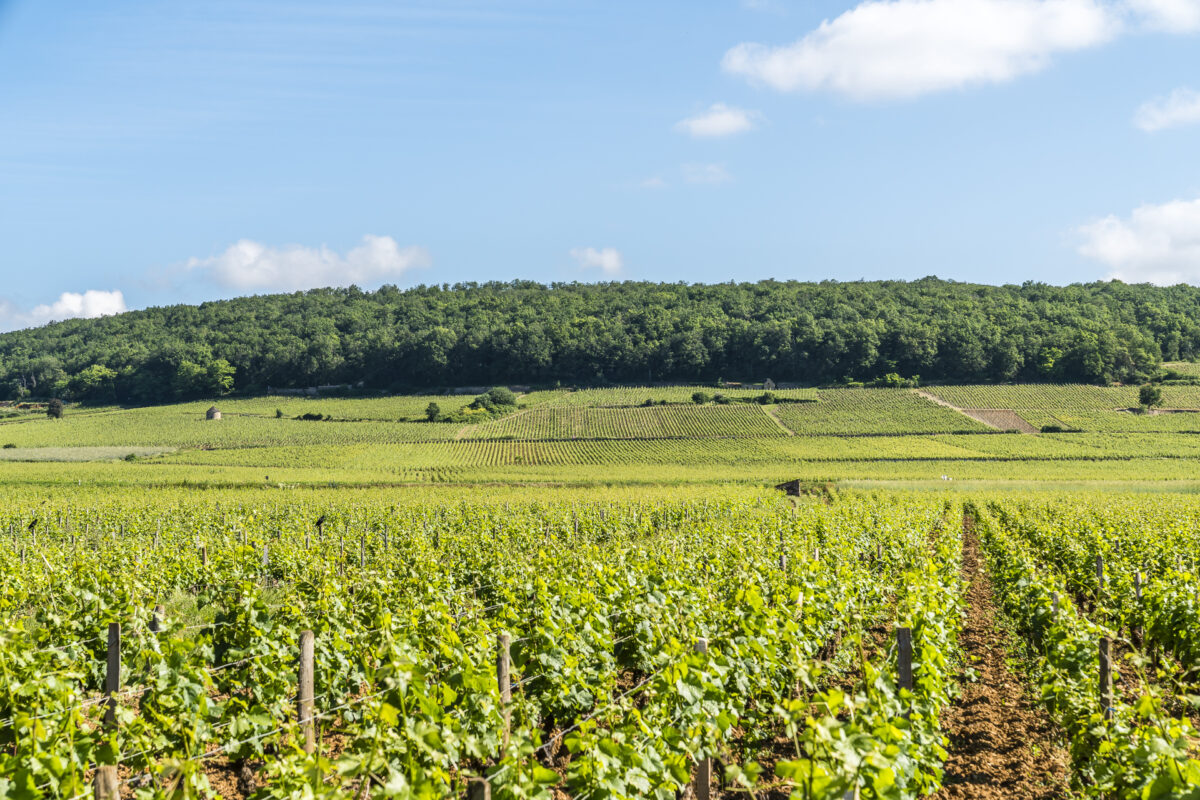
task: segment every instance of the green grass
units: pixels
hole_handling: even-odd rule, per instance
[[[80,447],[52,447],[6,448],[0,449],[0,461],[47,461],[70,462],[97,461],[124,459],[129,456],[141,458],[156,456],[170,451],[170,448],[152,447],[126,446],[107,447],[103,446],[96,447],[82,446]]]
[[[1196,377],[1200,377],[1200,362],[1180,362],[1165,362],[1161,365],[1165,370],[1169,370],[1185,376]]]

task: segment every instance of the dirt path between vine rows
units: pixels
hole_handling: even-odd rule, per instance
[[[1069,755],[1060,743],[1057,727],[1044,711],[1034,706],[1020,677],[1012,674],[1006,665],[1006,635],[996,627],[997,608],[977,536],[968,524],[964,524],[963,579],[969,581],[965,624],[961,639],[962,649],[978,673],[978,681],[963,684],[963,696],[946,710],[942,719],[950,741],[943,788],[934,797],[938,800],[1000,800],[1048,800],[1069,797]]]

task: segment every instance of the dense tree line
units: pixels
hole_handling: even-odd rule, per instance
[[[370,293],[351,287],[154,308],[94,320],[72,320],[0,335],[0,380],[6,393],[137,403],[289,387],[346,383],[391,390],[460,385],[740,380],[772,379],[812,384],[875,379],[890,373],[927,380],[995,381],[1038,380],[1098,382],[1142,380],[1162,361],[1200,357],[1200,289],[1184,286],[1166,288],[1110,282],[1058,287],[1035,283],[1000,287],[927,279],[910,282],[765,282],[709,285],[625,283],[544,285],[528,282],[423,286],[403,291],[389,285]]]

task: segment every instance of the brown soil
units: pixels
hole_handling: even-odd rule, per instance
[[[1006,663],[1005,634],[995,627],[996,611],[992,589],[982,561],[978,539],[969,526],[964,526],[963,578],[969,582],[967,616],[960,643],[978,673],[978,681],[964,684],[961,700],[946,709],[943,718],[950,740],[949,757],[945,766],[944,787],[934,796],[940,800],[971,798],[975,800],[1046,800],[1069,797],[1069,756],[1060,743],[1060,732],[1046,713],[1032,704],[1019,677],[1010,672]]]
[[[1016,430],[1020,432],[1029,434],[1038,433],[1039,430],[1013,410],[1009,409],[961,409],[961,412],[970,417],[1000,430]]]
[[[939,405],[956,411],[985,425],[1000,430],[1017,430],[1023,433],[1038,433],[1038,429],[1011,409],[971,409],[959,407],[928,391],[918,390],[912,390],[918,395]]]

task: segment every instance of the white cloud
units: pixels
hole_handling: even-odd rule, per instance
[[[642,180],[639,184],[641,188],[652,189],[662,189],[667,188],[668,184],[661,176],[653,176]]]
[[[684,180],[689,183],[714,185],[731,181],[732,177],[721,164],[707,164],[689,163],[681,166]]]
[[[39,326],[51,322],[74,318],[91,318],[122,313],[127,310],[122,291],[116,290],[110,291],[88,290],[82,293],[63,292],[54,303],[38,305],[26,312],[9,301],[0,299],[0,329],[9,330]]]
[[[599,269],[607,276],[614,277],[622,273],[624,265],[621,253],[614,248],[609,247],[598,249],[591,247],[585,248],[574,248],[569,251],[570,256],[577,261],[581,269]]]
[[[1133,283],[1148,282],[1161,285],[1172,285],[1180,283],[1200,284],[1200,199],[1189,201],[1174,201],[1158,205],[1144,205],[1134,210],[1127,220],[1112,215],[1083,226],[1077,232],[1083,237],[1078,252],[1111,267],[1108,278]]]
[[[741,43],[724,54],[723,69],[782,91],[831,91],[861,100],[915,97],[923,94],[981,84],[1000,83],[1044,69],[1055,55],[1100,45],[1114,38],[1122,28],[1122,11],[1115,6],[1095,0],[867,0],[787,46]],[[1172,0],[1141,0],[1166,4]]]
[[[295,245],[272,247],[249,240],[240,240],[217,256],[206,258],[191,258],[185,269],[206,274],[224,286],[236,289],[267,289],[292,291],[321,287],[371,283],[398,278],[411,269],[428,266],[431,262],[428,251],[421,247],[402,247],[390,236],[365,235],[361,244],[342,255],[324,246],[318,248]]]
[[[756,126],[757,112],[749,111],[719,103],[715,103],[704,113],[682,120],[675,125],[676,130],[697,138],[715,138],[729,136],[753,130]]]
[[[1200,123],[1200,92],[1187,88],[1178,88],[1165,97],[1156,98],[1142,105],[1134,115],[1134,125],[1147,132],[1153,132],[1182,125]]]
[[[1174,33],[1188,33],[1200,31],[1200,0],[1127,0],[1127,6],[1140,20],[1143,26],[1150,29]]]

